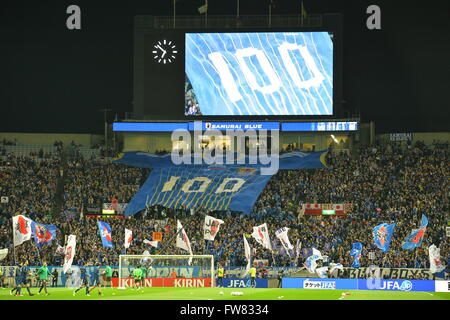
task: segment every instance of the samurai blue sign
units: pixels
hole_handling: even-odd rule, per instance
[[[202,122],[201,131],[216,130],[222,131],[227,130],[279,130],[280,126],[280,122]],[[194,131],[194,122],[189,122],[189,131]]]

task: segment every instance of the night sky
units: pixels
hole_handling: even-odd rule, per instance
[[[97,109],[108,108],[114,109],[108,120],[113,120],[116,112],[121,119],[125,112],[132,112],[133,88],[133,16],[138,15],[171,15],[173,8],[170,0],[109,1],[97,0],[56,0],[34,1],[4,0],[0,5],[0,83],[0,131],[21,132],[101,133],[103,129],[103,114]],[[450,0],[409,1],[397,0],[303,0],[307,13],[343,13],[344,29],[343,99],[347,110],[361,112],[363,122],[376,121],[377,133],[390,132],[449,131],[450,89]],[[372,4],[380,5],[382,12],[382,30],[370,31],[366,29],[366,7]],[[82,28],[79,32],[66,29],[66,8],[72,4],[80,5],[82,12]],[[267,14],[269,0],[241,0],[241,15]],[[236,14],[236,0],[209,0],[209,14]],[[203,0],[178,0],[177,15],[199,15],[197,8],[202,5]],[[300,12],[300,0],[277,0],[273,15]]]

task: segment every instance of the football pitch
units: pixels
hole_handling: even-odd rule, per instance
[[[450,293],[432,292],[404,292],[382,291],[344,290],[324,290],[302,289],[283,289],[273,288],[267,289],[245,288],[171,288],[144,288],[138,291],[129,288],[122,290],[114,288],[106,288],[102,289],[103,295],[99,296],[96,288],[91,292],[89,297],[85,295],[85,290],[82,289],[73,296],[73,289],[69,288],[47,288],[50,295],[46,296],[45,294],[37,295],[37,288],[31,288],[31,292],[36,295],[30,297],[26,289],[22,289],[21,296],[16,296],[10,295],[10,289],[0,289],[0,300],[204,300],[309,300],[450,300]],[[242,295],[232,295],[233,292],[242,292]]]

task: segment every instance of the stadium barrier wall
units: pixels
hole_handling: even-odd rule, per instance
[[[246,278],[224,278],[223,281],[223,287],[226,288],[250,288],[251,280],[252,279]],[[268,288],[268,279],[266,279],[256,278],[256,288]]]
[[[282,288],[297,289],[326,289],[349,290],[358,290],[358,281],[355,279],[342,279],[320,278],[282,278]]]
[[[435,284],[436,281],[424,280],[397,280],[391,279],[387,280],[381,279],[348,279],[314,278],[282,278],[282,288],[301,289],[325,289],[348,290],[367,290],[390,291],[428,291],[432,292],[436,291]]]
[[[440,280],[439,281],[435,281],[435,292],[450,292],[450,281],[446,281]]]
[[[141,285],[144,287],[211,287],[211,278],[145,278]],[[134,286],[134,278],[122,278],[121,281],[120,286],[125,288]],[[119,278],[112,278],[112,287],[119,287]]]

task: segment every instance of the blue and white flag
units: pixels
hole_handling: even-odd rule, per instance
[[[34,238],[37,246],[41,247],[45,245],[51,245],[52,239],[53,241],[56,237],[56,232],[57,228],[56,225],[52,225],[40,224],[33,221],[31,224],[32,237]]]
[[[314,248],[312,248],[312,255],[307,258],[304,264],[304,265],[310,273],[315,273],[317,266],[317,260],[322,259],[322,255],[320,251]]]
[[[353,268],[360,268],[360,260],[359,262],[362,252],[362,244],[358,242],[355,243],[354,242],[351,250],[350,255],[350,256],[354,257],[354,261],[351,266]]]
[[[407,250],[416,248],[421,246],[424,236],[428,223],[428,218],[424,215],[422,215],[421,225],[419,229],[413,229],[411,233],[405,240],[402,245],[402,248]]]
[[[113,249],[112,237],[111,232],[111,227],[105,222],[100,221],[98,220],[97,222],[101,238],[103,246],[104,247],[108,248]]]
[[[391,224],[384,223],[374,227],[372,232],[376,246],[384,252],[387,252],[393,235],[395,226],[396,225],[395,223]]]

